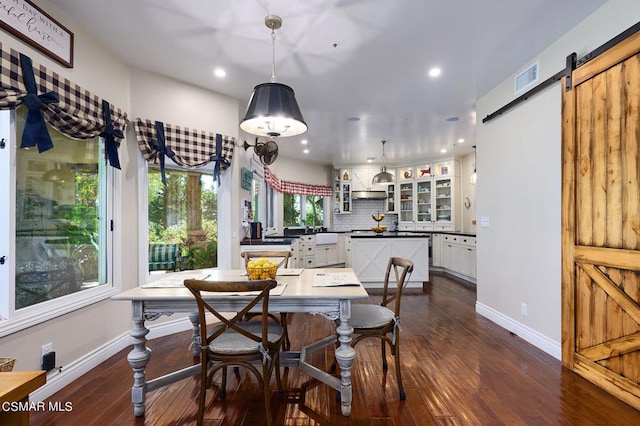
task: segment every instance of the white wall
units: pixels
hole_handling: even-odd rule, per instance
[[[131,327],[131,309],[129,305],[119,302],[104,301],[73,312],[40,325],[0,338],[0,355],[16,357],[15,370],[39,370],[41,361],[40,354],[42,345],[52,342],[56,353],[57,365],[65,365],[108,343]],[[67,69],[4,32],[0,30],[0,42],[30,56],[34,62],[42,64],[124,110],[129,111],[129,68],[110,54],[56,10],[49,2],[37,1],[38,5],[48,11],[75,34],[74,69]],[[130,270],[127,260],[137,256],[137,246],[124,245],[116,236],[116,251],[119,255],[115,262],[117,267],[115,278],[117,283],[134,283],[136,270]],[[127,148],[129,141],[124,141],[124,148],[120,148],[120,160],[124,170],[117,173],[122,189],[122,197],[116,202],[120,205],[126,204],[128,200],[135,200],[135,194],[130,191],[130,187],[135,187],[135,174],[131,172],[131,161],[130,152]],[[132,223],[126,222],[121,224],[123,233],[136,228],[135,217]]]
[[[476,135],[478,180],[477,187],[478,282],[477,311],[556,357],[560,358],[561,320],[561,111],[561,87],[558,83],[514,109],[485,124],[479,122]],[[522,65],[522,69],[540,59],[541,81],[565,68],[565,57],[574,51],[581,57],[633,25],[640,16],[640,3],[635,0],[611,0],[538,56]],[[513,75],[477,101],[477,116],[482,119],[513,99]],[[480,217],[490,218],[490,228],[480,227]],[[521,303],[527,303],[527,316],[521,315]]]

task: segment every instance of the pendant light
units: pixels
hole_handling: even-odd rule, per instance
[[[275,15],[268,15],[265,19],[265,25],[271,29],[272,41],[272,73],[271,82],[257,85],[253,91],[245,115],[240,124],[240,128],[246,132],[257,136],[278,137],[286,137],[298,135],[306,132],[307,127],[297,103],[293,89],[287,85],[276,83],[275,70],[275,30],[282,26],[282,19]]]
[[[381,168],[381,172],[375,175],[372,180],[372,184],[388,184],[394,182],[394,177],[391,173],[387,172],[387,169],[385,163],[384,144],[385,146],[386,141],[381,141],[382,145],[382,162],[383,164]]]
[[[477,161],[476,151],[476,147],[475,145],[473,146],[474,150],[474,170],[472,174],[470,176],[470,183],[471,185],[475,185],[477,181],[476,163]]]

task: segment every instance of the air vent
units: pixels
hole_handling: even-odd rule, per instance
[[[517,94],[528,88],[538,81],[539,75],[539,62],[536,62],[515,77],[515,93]]]

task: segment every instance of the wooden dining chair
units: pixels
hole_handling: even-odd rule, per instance
[[[269,291],[277,286],[276,280],[218,282],[188,279],[183,284],[192,292],[197,301],[200,326],[200,350],[201,370],[199,403],[197,424],[202,425],[205,411],[206,391],[211,385],[213,376],[217,371],[222,370],[221,398],[226,396],[227,366],[244,367],[255,375],[263,389],[267,425],[272,425],[270,380],[274,371],[279,392],[283,393],[280,372],[280,352],[283,344],[284,332],[282,325],[268,320]],[[208,292],[214,298],[216,292],[228,292],[239,293],[252,292],[256,293],[242,310],[229,319],[224,313],[220,313],[207,302]],[[261,321],[243,321],[244,316],[260,303],[262,304],[260,312]],[[208,312],[214,316],[217,323],[208,328],[206,320]],[[261,373],[256,365],[262,365]]]
[[[400,360],[400,316],[401,300],[404,289],[414,268],[414,263],[410,260],[397,257],[391,257],[388,262],[384,282],[382,301],[379,305],[367,304],[352,304],[349,325],[353,327],[353,333],[352,348],[361,341],[368,338],[377,338],[381,340],[381,348],[383,371],[387,372],[388,368],[386,353],[386,347],[388,343],[394,357],[400,400],[406,399],[401,377]],[[335,371],[336,363],[335,357],[331,369]]]
[[[248,265],[249,261],[259,258],[265,258],[277,263],[278,268],[289,268],[289,260],[291,256],[291,251],[285,250],[277,251],[276,249],[271,251],[246,251],[242,253],[245,261],[245,267]],[[290,350],[290,342],[288,332],[288,328],[289,314],[285,312],[279,312],[279,319],[270,313],[270,317],[282,325],[284,329],[284,350]]]

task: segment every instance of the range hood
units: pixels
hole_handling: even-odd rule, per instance
[[[386,192],[384,191],[353,191],[352,194],[352,198],[353,200],[360,199],[386,199]]]

